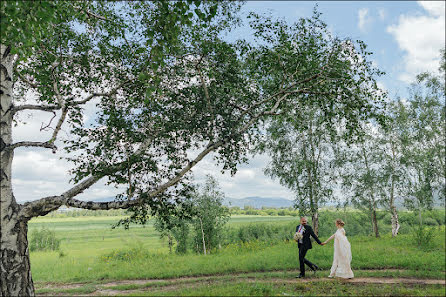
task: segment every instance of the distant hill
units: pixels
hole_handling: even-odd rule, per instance
[[[97,202],[107,202],[114,201],[115,199],[115,197],[107,197],[103,198],[95,199],[92,201]]]
[[[253,196],[251,197],[247,197],[238,199],[236,198],[225,198],[224,205],[229,206],[237,206],[241,208],[245,206],[250,206],[254,208],[258,208],[259,209],[263,207],[272,207],[276,208],[287,207],[293,206],[293,202],[294,201],[279,197],[263,197]],[[92,201],[97,202],[107,202],[112,201],[116,198],[112,197],[104,197],[106,198],[95,199]]]
[[[287,208],[293,206],[294,201],[281,197],[269,197],[249,196],[251,197],[239,198],[225,198],[223,204],[227,206],[236,206],[242,208],[249,206],[257,209],[261,209],[262,207],[283,208],[281,207]],[[434,207],[444,207],[444,197],[440,197],[438,194],[434,196]],[[92,201],[99,202],[106,202],[113,201],[116,197],[104,197],[106,198],[95,199]],[[401,199],[397,199],[396,203],[397,209],[404,209]],[[334,206],[337,204],[333,202],[329,202],[324,205],[327,206]]]
[[[251,197],[247,197],[238,199],[234,198],[226,198],[223,205],[232,206],[237,206],[241,208],[248,206],[259,209],[263,207],[271,207],[278,208],[285,207],[285,208],[293,206],[293,201],[291,200],[279,197],[262,197],[255,196]]]

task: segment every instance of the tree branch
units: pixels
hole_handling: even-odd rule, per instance
[[[57,196],[51,196],[30,202],[24,204],[22,209],[20,212],[20,217],[28,220],[33,217],[46,215],[48,213],[57,209],[63,205],[88,209],[106,209],[127,208],[139,202],[137,199],[132,200],[128,200],[124,203],[120,202],[106,202],[102,203],[94,202],[88,202],[77,200],[72,198],[84,191],[101,179],[106,175],[101,174],[99,175],[91,176],[88,178],[77,184],[62,194]],[[135,152],[134,155],[138,155],[144,153],[156,135],[151,136],[153,137],[147,139]],[[107,172],[116,172],[123,169],[123,165],[127,164],[127,159],[110,167]]]
[[[39,87],[38,86],[36,83],[33,83],[30,81],[25,77],[18,71],[16,70],[16,66],[15,68],[15,73],[20,79],[21,80],[30,86],[30,87],[35,89]]]
[[[118,90],[130,82],[132,81],[130,79],[123,82],[109,92],[105,93],[94,93],[90,95],[84,99],[79,101],[74,101],[68,104],[71,106],[74,106],[84,104],[96,97],[103,97],[101,96],[108,97],[116,94]]]
[[[49,141],[47,142],[52,143],[54,143],[56,140],[58,134],[61,128],[61,127],[65,120],[66,116],[68,112],[68,108],[65,106],[62,111],[61,117],[60,118]]]
[[[56,116],[56,112],[53,111],[53,117],[52,117],[47,125],[43,126],[44,124],[43,122],[41,125],[40,131],[44,130],[50,127],[52,121]]]
[[[12,144],[9,145],[5,147],[5,150],[13,150],[19,147],[38,147],[49,148],[53,150],[53,152],[54,154],[57,149],[57,148],[53,143],[47,142],[29,142],[25,141],[23,142],[19,142]]]
[[[117,91],[124,86],[130,82],[132,80],[126,80],[116,87],[109,92],[107,93],[94,93],[85,98],[85,99],[77,101],[69,101],[65,103],[66,107],[76,106],[84,104],[96,97],[105,96],[110,96],[116,94]],[[38,105],[26,104],[24,105],[20,105],[16,106],[12,109],[12,113],[14,114],[19,111],[28,110],[37,110],[49,112],[53,112],[54,110],[58,110],[63,108],[60,104],[48,105]]]
[[[69,199],[81,193],[86,189],[97,182],[103,176],[92,176],[76,185],[61,195],[57,196],[51,196],[47,197],[34,201],[25,203],[22,208],[19,214],[20,218],[28,220],[33,217],[38,216],[45,215],[50,212],[57,209],[61,206],[65,204],[67,205]]]
[[[86,14],[90,17],[95,18],[101,20],[108,21],[112,21],[107,18],[103,16],[93,13],[90,11],[82,9],[79,9]],[[76,8],[78,9],[80,8]]]
[[[37,105],[26,104],[26,105],[13,106],[12,112],[13,114],[19,111],[26,110],[37,110],[49,112],[52,112],[61,108],[59,105]]]

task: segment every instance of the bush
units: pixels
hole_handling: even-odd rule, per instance
[[[43,227],[42,229],[38,230],[36,229],[31,232],[30,237],[29,247],[30,251],[40,251],[55,250],[59,250],[60,244],[60,239],[56,238],[55,233],[55,232],[50,230]]]
[[[274,243],[282,242],[287,240],[291,240],[294,233],[295,225],[294,223],[290,224],[289,223],[285,224],[257,223],[252,223],[247,225],[243,225],[238,228],[227,228],[226,233],[225,244],[234,244],[242,243],[258,241],[265,242],[276,242]]]
[[[435,236],[435,230],[436,229],[428,227],[419,225],[415,227],[414,227],[412,231],[412,237],[414,241],[418,247],[422,247],[424,249],[430,248],[432,243]]]
[[[437,220],[435,220],[435,219],[431,217],[426,217],[428,218],[423,219],[423,224],[427,226],[437,226],[438,224]]]
[[[142,260],[146,261],[152,259],[165,259],[169,256],[164,253],[155,252],[148,250],[143,247],[142,243],[137,241],[138,242],[133,243],[131,247],[123,249],[115,250],[111,252],[104,254],[100,256],[100,260],[103,262],[117,261],[126,262],[130,262],[138,260]]]

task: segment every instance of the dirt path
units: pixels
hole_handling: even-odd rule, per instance
[[[147,279],[125,280],[114,281],[95,285],[96,289],[92,292],[87,294],[81,294],[84,296],[112,296],[125,294],[138,293],[153,289],[165,291],[190,288],[198,285],[213,284],[219,283],[225,281],[248,282],[252,283],[263,282],[294,284],[305,282],[326,281],[334,281],[334,279],[326,277],[310,277],[303,279],[295,279],[287,277],[282,277],[264,275],[260,272],[250,272],[246,273],[239,273],[203,276],[190,276],[166,279]],[[396,284],[419,285],[446,285],[446,279],[421,279],[400,277],[396,278],[390,277],[359,277],[351,279],[336,279],[343,282],[358,284],[364,283],[371,284]],[[41,289],[49,289],[63,292],[64,290],[80,288],[90,283],[53,284],[49,283],[38,288]],[[406,270],[390,269],[384,270],[360,270],[363,272],[402,272]],[[141,288],[125,290],[116,286],[133,285],[142,287]],[[298,270],[287,270],[285,271],[272,271],[275,272],[298,272]],[[328,273],[326,271],[320,271],[319,275]],[[55,295],[61,296],[64,293],[55,293]]]

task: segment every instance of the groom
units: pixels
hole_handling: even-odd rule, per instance
[[[316,241],[320,245],[324,245],[318,238],[314,233],[311,227],[307,225],[307,221],[306,217],[301,217],[300,221],[300,225],[296,226],[296,231],[303,235],[302,239],[298,240],[299,255],[300,269],[300,274],[295,278],[301,278],[305,277],[305,264],[309,266],[314,272],[319,268],[318,266],[305,259],[305,256],[308,250],[312,248],[312,244],[310,238],[311,235]]]

